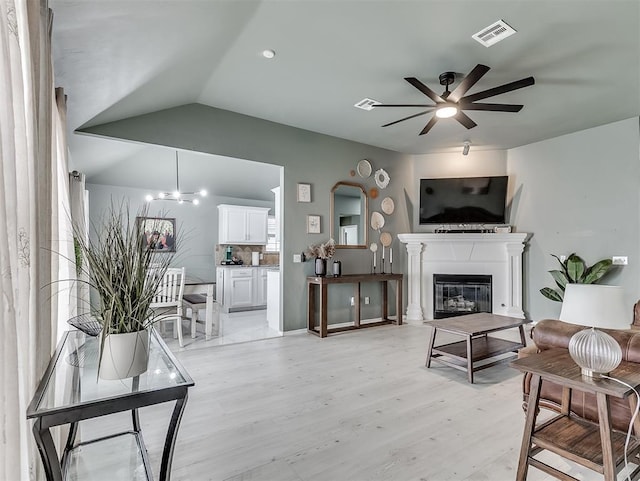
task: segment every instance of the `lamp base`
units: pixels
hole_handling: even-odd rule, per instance
[[[614,338],[607,334],[594,328],[588,328],[573,335],[569,342],[568,350],[571,357],[581,369],[582,375],[593,378],[598,378],[607,375],[619,365],[622,359],[622,351],[620,346]]]
[[[602,378],[609,375],[609,372],[602,373],[594,371],[590,369],[582,367],[581,372],[582,376],[590,377],[595,379]]]

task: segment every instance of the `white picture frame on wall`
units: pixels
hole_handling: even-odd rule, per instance
[[[297,183],[297,202],[311,202],[311,184],[305,183]]]
[[[307,215],[307,233],[312,234],[321,234],[321,222],[320,215]]]

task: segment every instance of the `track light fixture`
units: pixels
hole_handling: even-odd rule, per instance
[[[470,147],[470,142],[468,141],[464,141],[463,144],[463,149],[462,154],[466,156],[467,155],[468,155]]]

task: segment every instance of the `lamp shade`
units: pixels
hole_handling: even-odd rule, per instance
[[[568,349],[572,358],[581,369],[582,375],[597,378],[606,375],[620,364],[622,357],[622,350],[617,341],[610,335],[595,328],[608,329],[628,329],[630,324],[629,316],[632,312],[627,312],[623,297],[623,289],[618,286],[613,286],[590,284],[566,284],[560,319],[565,322],[592,327],[580,331],[574,334],[569,341]]]
[[[625,303],[623,287],[595,284],[566,284],[564,298],[560,315],[560,320],[573,324],[589,326],[604,329],[626,329],[630,328],[632,312]]]

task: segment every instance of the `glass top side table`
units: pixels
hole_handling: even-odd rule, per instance
[[[195,384],[190,376],[175,358],[154,329],[151,330],[149,362],[147,371],[139,376],[120,380],[102,380],[97,375],[99,338],[90,337],[79,331],[66,331],[54,354],[27,410],[27,418],[34,419],[33,433],[41,455],[48,481],[56,481],[82,479],[101,479],[99,470],[106,474],[111,468],[103,465],[104,452],[123,452],[126,457],[125,464],[121,458],[112,460],[119,470],[128,469],[125,479],[140,480],[154,479],[148,462],[137,411],[141,407],[171,401],[176,401],[166,435],[160,470],[160,480],[169,480],[171,465],[177,432],[187,399],[188,389]],[[124,411],[132,411],[132,430],[76,444],[75,438],[79,421]],[[70,424],[69,435],[61,457],[59,457],[51,436],[50,427]],[[80,472],[93,463],[87,461],[96,461],[94,472]]]

